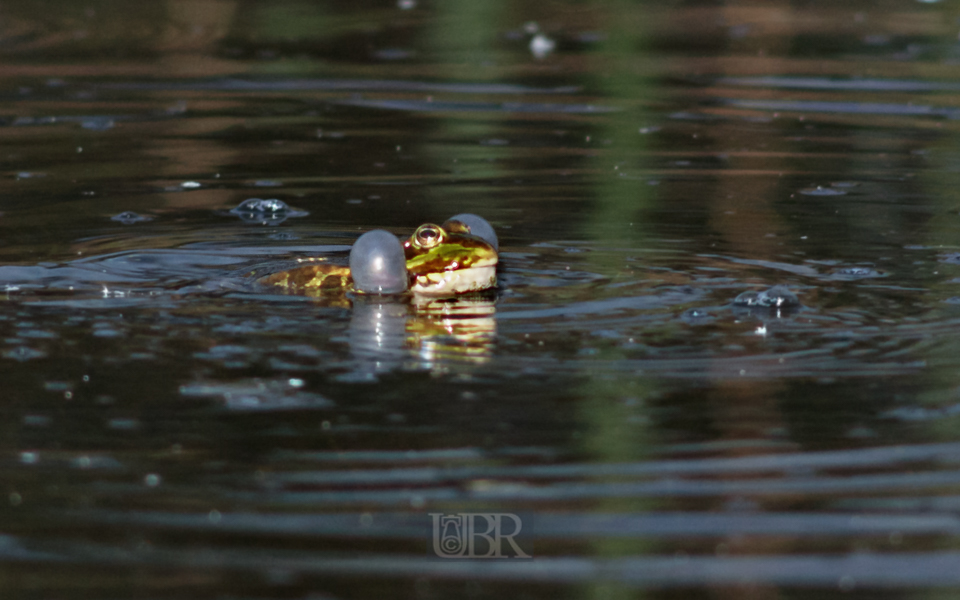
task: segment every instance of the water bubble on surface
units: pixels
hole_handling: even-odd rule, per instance
[[[806,188],[799,191],[800,194],[808,196],[840,196],[845,195],[848,193],[841,189],[827,187],[817,186],[814,188]]]
[[[180,184],[180,188],[187,189],[197,189],[201,187],[201,183],[196,181],[185,181]]]
[[[291,208],[283,200],[275,199],[248,198],[229,212],[238,216],[245,222],[260,224],[280,224],[288,218],[304,216],[306,212]]]
[[[262,215],[270,215],[290,211],[288,206],[283,200],[275,199],[248,198],[229,212],[236,213],[246,213]]]
[[[269,180],[263,179],[265,180],[258,180],[254,181],[252,185],[255,187],[280,187],[283,185],[282,182],[275,180]]]
[[[20,462],[23,464],[37,464],[39,461],[39,455],[37,452],[29,451],[24,451],[20,453]]]
[[[495,250],[499,251],[497,234],[491,224],[484,218],[472,213],[460,213],[452,217],[447,221],[459,221],[465,224],[469,229],[471,234],[481,238],[493,246]]]
[[[407,289],[408,277],[403,249],[397,237],[386,230],[373,230],[364,234],[356,241],[351,250],[349,261],[355,288],[362,293],[387,294],[401,293]]]
[[[554,51],[557,43],[542,33],[538,33],[530,40],[529,48],[534,57],[538,59],[544,58]]]
[[[733,302],[734,306],[753,308],[791,308],[800,307],[799,298],[784,285],[776,285],[766,290],[759,292],[750,291],[742,293],[735,298]]]
[[[112,221],[119,222],[126,225],[150,221],[153,217],[144,216],[132,211],[125,211],[116,215],[115,215],[110,218]]]
[[[149,473],[144,478],[144,484],[148,487],[155,487],[159,486],[162,481],[162,479],[159,475],[154,473]]]

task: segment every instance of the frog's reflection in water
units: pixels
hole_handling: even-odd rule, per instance
[[[372,375],[400,369],[426,369],[436,373],[442,373],[458,365],[487,363],[491,358],[496,335],[495,301],[492,297],[478,296],[447,298],[430,298],[417,296],[410,300],[359,297],[354,299],[349,332],[350,351],[359,371]]]

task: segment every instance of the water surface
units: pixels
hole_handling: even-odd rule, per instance
[[[959,586],[960,373],[960,218],[956,9],[947,2],[705,4],[467,3],[156,2],[149,7],[103,0],[80,3],[9,1],[0,6],[0,291],[0,366],[5,382],[0,414],[0,586],[5,597],[68,598],[640,597],[945,598]],[[360,232],[382,227],[400,235],[463,211],[482,214],[500,235],[501,271],[497,293],[445,302],[303,298],[257,286],[247,273],[302,256],[341,261]],[[527,526],[534,560],[442,560],[431,554],[431,513],[517,513]],[[736,298],[786,285],[798,305],[746,306]],[[290,209],[256,214],[235,208],[251,198],[283,201]]]

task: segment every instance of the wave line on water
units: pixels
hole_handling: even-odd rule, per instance
[[[783,556],[629,556],[621,558],[580,558],[539,556],[534,560],[441,560],[428,555],[368,553],[349,557],[314,552],[294,551],[232,550],[202,546],[189,551],[165,545],[144,546],[133,552],[101,544],[54,541],[31,545],[43,548],[27,550],[19,539],[8,536],[0,546],[0,561],[18,563],[151,568],[201,571],[205,573],[243,571],[266,573],[273,571],[306,575],[400,578],[426,577],[439,580],[532,583],[565,583],[616,582],[637,588],[686,588],[705,585],[724,586],[763,585],[840,587],[848,591],[855,588],[923,588],[960,585],[960,552],[952,551],[881,553],[856,553],[841,555],[814,554]]]

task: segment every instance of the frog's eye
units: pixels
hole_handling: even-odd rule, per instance
[[[419,247],[429,249],[439,244],[443,238],[443,232],[441,228],[432,224],[424,224],[417,229],[414,235],[416,243]]]

